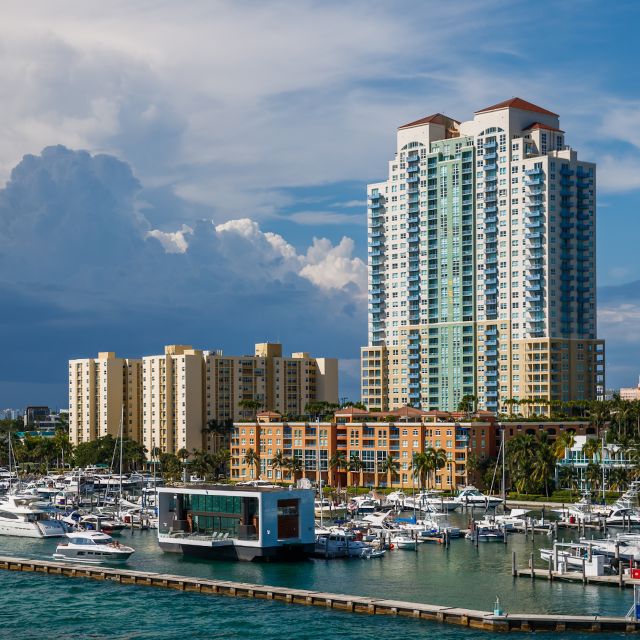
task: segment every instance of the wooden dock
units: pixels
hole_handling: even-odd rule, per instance
[[[532,579],[539,579],[555,581],[562,581],[586,584],[612,586],[622,588],[631,588],[635,585],[640,584],[640,581],[631,578],[627,575],[621,575],[617,574],[613,575],[591,576],[585,575],[580,571],[569,571],[561,573],[544,568],[534,568],[532,572],[531,568],[517,569],[517,576]]]
[[[402,616],[422,620],[459,625],[489,631],[554,631],[563,632],[571,630],[601,632],[640,632],[640,621],[621,617],[530,614],[510,614],[496,615],[490,612],[371,597],[330,593],[308,590],[157,573],[125,569],[84,565],[66,562],[38,560],[0,556],[0,569],[115,582],[119,584],[166,588],[187,592],[269,600],[292,604],[315,606],[349,612],[374,615]]]

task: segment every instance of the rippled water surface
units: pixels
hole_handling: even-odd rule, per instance
[[[0,638],[29,637],[130,638],[297,638],[322,639],[334,634],[344,638],[378,638],[393,634],[410,634],[415,638],[490,638],[491,634],[412,620],[351,614],[309,607],[177,592],[58,577],[0,571]],[[526,564],[530,553],[550,544],[546,535],[527,540],[521,535],[510,535],[507,545],[486,543],[476,548],[469,540],[455,540],[448,551],[437,545],[420,545],[418,551],[395,550],[379,560],[311,560],[306,562],[265,564],[197,561],[159,551],[155,532],[125,532],[119,539],[137,549],[127,566],[135,569],[284,586],[491,610],[497,595],[506,612],[548,612],[582,614],[625,615],[634,599],[631,590],[621,591],[615,588],[511,578],[511,553],[515,550],[519,566]],[[1,537],[0,554],[27,557],[50,558],[57,541]]]

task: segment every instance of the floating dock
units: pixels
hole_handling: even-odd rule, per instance
[[[550,571],[544,568],[527,568],[517,570],[518,577],[556,581],[562,581],[587,584],[613,586],[621,588],[637,585],[639,581],[635,579],[631,579],[628,575],[611,575],[593,576],[585,575],[580,571],[568,571],[564,572]]]
[[[640,632],[640,621],[622,617],[528,614],[510,614],[497,615],[490,612],[371,597],[339,594],[318,591],[226,581],[115,568],[84,565],[66,562],[38,560],[0,556],[0,569],[115,582],[121,584],[175,589],[180,591],[279,601],[285,603],[320,607],[363,614],[397,616],[457,625],[490,631],[552,631],[563,632],[571,630],[599,632]]]

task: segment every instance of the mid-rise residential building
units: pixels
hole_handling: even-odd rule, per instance
[[[516,97],[476,112],[473,119],[464,123],[438,113],[399,127],[396,153],[388,165],[388,179],[368,186],[369,276],[368,345],[361,350],[362,400],[370,408],[385,411],[408,404],[425,409],[454,411],[464,396],[474,396],[479,409],[495,412],[508,410],[507,400],[540,400],[540,404],[521,405],[523,413],[548,413],[549,402],[602,398],[604,391],[604,342],[596,338],[595,164],[579,159],[577,152],[567,145],[557,114]]]
[[[596,428],[587,421],[548,421],[534,422],[514,419],[500,423],[488,411],[467,415],[457,412],[423,411],[408,406],[387,413],[369,412],[354,408],[347,408],[336,412],[332,422],[287,422],[274,412],[260,413],[256,420],[235,423],[232,440],[231,479],[236,480],[258,479],[290,483],[304,477],[314,482],[321,481],[334,487],[359,486],[410,488],[416,483],[412,467],[414,454],[424,453],[428,448],[445,450],[446,465],[433,473],[429,481],[431,488],[454,490],[478,479],[475,474],[476,467],[469,468],[469,460],[473,456],[476,462],[498,457],[503,428],[505,441],[523,434],[536,436],[543,431],[553,440],[564,431],[572,431],[578,436],[597,436]],[[334,466],[330,463],[335,454],[340,454],[346,462],[353,457],[359,458],[362,468],[348,472],[344,465]],[[390,458],[396,462],[396,471],[385,471],[385,461]],[[288,463],[293,459],[299,461],[298,471]],[[257,461],[247,454],[249,448],[258,455]]]
[[[323,401],[338,403],[338,360],[333,358],[314,358],[305,352],[297,352],[288,357],[282,356],[282,345],[277,343],[260,343],[255,345],[254,356],[226,356],[220,351],[205,353],[206,379],[206,396],[207,418],[239,420],[256,414],[256,410],[242,405],[244,401],[253,401],[262,409],[279,412],[284,415],[299,415],[304,413],[307,403]]]
[[[183,449],[190,451],[202,448],[204,423],[203,414],[203,352],[186,345],[168,345],[162,355],[142,357],[142,401],[143,411],[142,442],[149,453],[155,449],[174,454]]]
[[[125,436],[135,440],[140,440],[142,419],[141,410],[141,360],[118,358],[114,352],[100,352],[97,358],[69,360],[69,438],[74,445],[111,434],[115,437],[119,434],[121,421],[124,415],[123,432]]]
[[[168,345],[163,354],[134,359],[117,358],[113,352],[100,353],[96,359],[70,360],[69,365],[70,440],[75,444],[109,434],[118,435],[123,407],[125,418],[124,435],[144,444],[149,456],[154,449],[175,454],[181,449],[204,449],[212,451],[224,442],[221,432],[207,426],[251,418],[261,409],[277,411],[283,415],[298,416],[305,413],[306,405],[315,402],[338,403],[338,360],[331,358],[314,358],[305,352],[294,353],[289,357],[283,357],[281,344],[263,343],[256,345],[254,356],[226,356],[220,351],[195,350],[189,345]]]

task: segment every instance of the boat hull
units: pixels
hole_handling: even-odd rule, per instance
[[[315,544],[295,544],[263,548],[251,546],[243,546],[235,544],[215,545],[198,545],[168,542],[160,540],[159,545],[162,551],[169,553],[181,553],[186,557],[210,560],[231,560],[251,562],[277,562],[300,561],[314,554]]]

